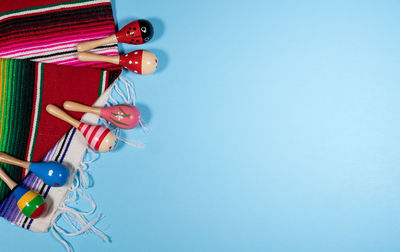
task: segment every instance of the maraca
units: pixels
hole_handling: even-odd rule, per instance
[[[141,44],[148,42],[153,36],[153,28],[150,22],[143,20],[136,20],[124,26],[119,32],[108,37],[102,39],[84,42],[77,45],[77,51],[80,52],[87,51],[94,48],[98,47],[102,45],[110,44],[120,42],[118,43]]]
[[[14,165],[19,166],[25,169],[28,169],[44,181],[44,183],[49,185],[55,187],[63,186],[68,180],[69,172],[68,168],[59,163],[55,162],[50,162],[34,163],[23,161],[8,155],[0,152],[0,162]]]
[[[17,202],[17,205],[21,212],[26,216],[33,219],[40,217],[47,209],[47,204],[44,198],[39,194],[33,191],[27,189],[19,185],[14,181],[0,168],[0,177],[7,185],[12,191],[12,193],[15,198]]]
[[[79,122],[70,116],[59,108],[50,104],[46,106],[47,112],[56,117],[68,123],[79,130],[87,140],[89,145],[95,150],[101,152],[106,152],[112,149],[115,145],[116,141],[116,137],[112,131],[107,128],[103,126],[95,125],[91,125]]]
[[[99,61],[106,62],[122,66],[134,72],[135,73],[144,75],[153,73],[157,67],[158,61],[156,57],[152,52],[145,50],[137,50],[130,53],[122,55],[116,56],[107,56],[89,53],[87,52],[82,52],[78,53],[78,60],[86,62],[95,61]]]
[[[106,119],[111,123],[118,127],[125,129],[130,129],[134,128],[139,124],[140,120],[140,111],[134,106],[126,104],[120,104],[115,106],[100,108],[92,107],[88,106],[78,103],[70,101],[66,101],[63,105],[64,109],[71,111],[86,112],[96,114]]]

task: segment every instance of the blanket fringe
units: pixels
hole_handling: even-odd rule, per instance
[[[100,154],[88,148],[85,154],[85,157],[78,167],[72,184],[69,189],[69,193],[64,201],[59,207],[55,215],[57,216],[50,229],[53,235],[65,248],[67,252],[73,252],[74,250],[71,244],[67,241],[66,237],[70,237],[83,234],[94,233],[107,243],[111,241],[109,236],[108,236],[94,226],[102,219],[102,215],[98,215],[89,221],[90,215],[94,214],[96,208],[96,204],[90,195],[86,195],[83,191],[93,185],[93,180],[89,170],[88,169],[89,165],[99,159]],[[112,90],[111,94],[105,106],[110,106],[123,102],[127,104],[135,105],[136,99],[134,87],[133,83],[121,76],[120,76],[111,86]],[[114,132],[118,140],[126,144],[143,149],[144,144],[137,142],[131,142],[121,136],[121,129],[116,127],[100,117],[100,122]],[[80,211],[67,204],[76,203],[79,199],[83,199],[87,201],[91,207],[89,211]],[[58,222],[61,218],[72,232],[61,226]],[[140,124],[144,132],[148,130],[142,120],[140,120]],[[118,84],[118,80],[119,78],[122,88]]]
[[[136,106],[136,96],[134,86],[132,82],[121,76],[119,77],[120,82],[116,81],[112,84],[112,90],[116,92],[111,94],[106,104],[106,107],[112,106],[118,104],[123,103],[132,105]],[[139,148],[143,148],[146,146],[140,142],[132,142],[121,136],[121,129],[108,122],[108,121],[100,117],[101,124],[107,127],[115,133],[117,140],[117,146],[119,141],[123,142],[131,146]],[[148,131],[148,129],[145,125],[144,121],[140,118],[139,124],[144,132]],[[121,89],[125,89],[124,91]]]
[[[52,225],[50,229],[54,237],[65,247],[66,251],[70,252],[74,251],[70,243],[66,239],[65,237],[70,237],[75,236],[86,233],[94,233],[107,243],[109,243],[110,239],[108,236],[94,226],[103,218],[100,214],[91,220],[88,220],[88,216],[92,215],[96,209],[96,205],[91,196],[85,195],[82,190],[75,185],[71,187],[69,196],[66,200],[58,209],[56,215],[59,217],[56,219],[63,219],[64,221],[72,231],[68,231],[56,222]],[[91,209],[88,211],[80,211],[68,206],[66,202],[72,202],[77,199],[77,193],[81,199],[85,199],[91,205]]]

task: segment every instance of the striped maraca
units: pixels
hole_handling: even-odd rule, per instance
[[[40,217],[47,209],[47,204],[42,196],[35,192],[27,189],[19,185],[14,181],[0,168],[0,177],[7,185],[12,191],[12,193],[15,198],[17,202],[17,205],[21,212],[26,216],[33,219]]]
[[[87,106],[82,104],[70,101],[66,101],[63,105],[64,109],[71,111],[86,112],[93,113],[98,115],[104,118],[114,125],[120,128],[126,129],[130,129],[135,128],[139,124],[140,120],[140,112],[135,106],[127,104],[121,104],[109,107],[99,108]]]
[[[156,70],[158,62],[157,58],[152,52],[145,50],[137,50],[127,54],[116,56],[107,56],[90,53],[86,52],[82,52],[78,53],[78,60],[86,62],[97,61],[106,62],[122,66],[135,73],[145,75],[153,73]]]
[[[47,112],[56,117],[68,123],[79,130],[87,140],[90,147],[97,151],[102,152],[106,152],[111,150],[115,145],[116,141],[116,137],[112,131],[107,128],[103,126],[95,125],[91,125],[79,122],[70,116],[59,108],[51,104],[46,106]]]
[[[29,169],[33,173],[44,181],[44,183],[49,185],[55,187],[63,186],[68,180],[69,172],[68,168],[64,166],[60,163],[54,162],[50,162],[34,163],[23,161],[8,155],[0,152],[0,162],[14,165],[19,166],[25,169]]]
[[[153,34],[153,28],[150,22],[143,20],[136,20],[124,26],[119,32],[108,37],[102,39],[84,42],[77,45],[77,51],[80,52],[87,51],[102,45],[110,44],[120,42],[118,43],[141,44],[148,42],[152,38]]]

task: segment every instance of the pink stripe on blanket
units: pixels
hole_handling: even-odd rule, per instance
[[[15,44],[12,46],[4,46],[4,47],[0,45],[0,49],[4,52],[0,54],[2,55],[6,53],[11,53],[17,51],[11,49],[15,48],[19,48],[23,47],[25,52],[25,50],[30,50],[29,46],[28,48],[24,47],[28,43],[33,46],[37,46],[42,45],[40,46],[45,47],[51,43],[49,42],[56,42],[60,43],[65,42],[66,39],[71,39],[71,41],[77,41],[75,42],[85,41],[89,39],[95,39],[102,38],[108,36],[109,33],[100,32],[96,32],[94,33],[90,33],[83,35],[82,34],[74,35],[69,36],[57,37],[50,39],[46,39],[42,40],[39,38],[35,38],[36,42],[28,41],[24,41],[24,43]]]
[[[84,33],[98,31],[103,31],[109,35],[113,34],[115,30],[105,29],[102,25],[96,26],[92,26],[78,25],[80,26],[75,26],[75,30],[71,30],[65,31],[65,27],[55,28],[51,28],[47,30],[39,31],[31,30],[21,33],[17,36],[12,35],[12,41],[9,39],[10,35],[4,33],[0,39],[0,43],[6,45],[12,45],[16,41],[24,40],[25,41],[33,41],[37,38],[43,37],[45,38],[60,37],[60,34],[66,35],[67,34],[79,34],[84,35]],[[108,34],[107,30],[109,31]]]

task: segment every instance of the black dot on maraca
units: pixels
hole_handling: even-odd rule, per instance
[[[154,33],[153,27],[152,26],[150,22],[146,20],[138,20],[139,25],[141,32],[142,39],[143,38],[147,37],[149,38],[146,42],[152,38]]]

